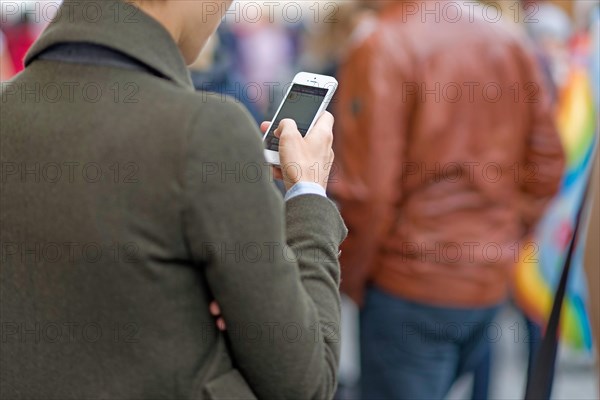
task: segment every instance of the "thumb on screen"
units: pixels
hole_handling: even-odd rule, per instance
[[[283,137],[296,134],[299,134],[296,123],[294,120],[290,119],[285,119],[280,122],[280,123],[277,129],[274,133],[276,137],[281,139]]]

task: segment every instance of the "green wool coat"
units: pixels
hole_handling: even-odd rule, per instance
[[[245,110],[229,98],[194,91],[184,61],[168,32],[150,16],[117,0],[66,0],[52,23],[29,52],[24,72],[2,86],[1,112],[0,295],[2,336],[0,358],[0,398],[5,399],[151,399],[172,398],[217,399],[328,399],[335,389],[340,344],[339,329],[340,314],[338,247],[347,231],[334,204],[322,196],[304,195],[285,203],[273,186],[270,169],[264,162],[260,132]],[[42,51],[63,42],[91,42],[121,51],[164,77],[126,68],[37,59]],[[228,330],[219,333],[208,307],[213,298],[219,302]]]

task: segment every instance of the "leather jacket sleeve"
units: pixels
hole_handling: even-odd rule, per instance
[[[521,49],[517,55],[523,59],[525,79],[529,82],[521,87],[524,91],[522,95],[531,109],[530,113],[531,117],[525,157],[520,169],[519,183],[521,188],[521,197],[520,201],[522,221],[524,225],[525,235],[530,235],[542,216],[553,197],[557,194],[565,171],[565,155],[561,139],[556,127],[554,108],[548,90],[542,85],[537,82],[543,82],[541,70],[535,59]]]
[[[339,92],[337,130],[340,134],[335,140],[336,162],[332,182],[332,191],[346,219],[350,234],[342,247],[341,262],[343,279],[341,285],[342,290],[361,305],[364,285],[376,263],[376,255],[381,238],[393,225],[394,208],[402,196],[399,185],[405,138],[409,116],[409,101],[388,82],[403,79],[398,65],[391,65],[389,58],[377,53],[379,35],[373,35],[352,52],[340,73],[341,84]],[[397,126],[402,126],[402,130],[398,133]]]

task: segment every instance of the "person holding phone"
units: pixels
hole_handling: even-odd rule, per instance
[[[332,159],[332,115],[325,112],[305,139],[291,119],[283,119],[274,134],[279,138],[280,174],[289,190],[284,199],[273,187],[271,167],[264,160],[261,133],[246,110],[232,100],[194,91],[186,65],[194,61],[231,1],[176,1],[64,0],[55,18],[26,56],[26,70],[2,88],[1,127],[1,156],[2,166],[1,215],[2,259],[0,271],[2,342],[0,349],[0,392],[3,398],[82,398],[330,399],[335,389],[340,340],[338,330],[340,316],[338,248],[347,231],[335,205],[324,196]],[[220,331],[208,305],[216,301],[227,331]],[[318,175],[311,168],[321,165]]]
[[[270,163],[274,165],[280,165],[279,156],[279,138],[274,134],[282,120],[289,119],[293,119],[297,128],[303,137],[309,133],[318,119],[327,108],[337,88],[338,84],[337,80],[333,77],[304,72],[301,72],[296,75],[270,124],[264,136],[265,148],[265,159]],[[315,165],[312,169],[330,168],[325,166]]]
[[[0,82],[6,81],[12,77],[14,73],[13,61],[8,50],[7,40],[4,34],[0,29]]]

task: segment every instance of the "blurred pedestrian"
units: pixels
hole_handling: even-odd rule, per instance
[[[227,34],[226,30],[219,30],[209,39],[198,59],[189,67],[193,84],[196,90],[221,94],[223,98],[227,95],[244,105],[258,124],[264,120],[263,115],[258,110],[255,103],[248,98],[248,91],[243,89],[238,80],[233,66],[234,60],[231,52],[227,45],[220,39]]]
[[[337,76],[339,64],[345,58],[347,53],[354,47],[358,45],[371,33],[375,26],[375,12],[363,2],[358,0],[347,0],[336,5],[335,13],[331,17],[320,20],[313,26],[306,30],[305,45],[301,61],[304,69],[331,76]]]
[[[29,13],[24,12],[15,20],[11,21],[7,24],[3,26],[3,29],[7,44],[7,48],[13,63],[13,69],[15,73],[22,71],[24,67],[23,61],[27,52],[37,37],[37,32],[32,19],[33,19]]]
[[[459,19],[430,10],[442,10],[447,2],[370,1],[380,12],[378,28],[359,46],[352,51],[341,68],[336,148],[337,162],[332,187],[350,229],[349,240],[341,247],[342,289],[361,306],[361,347],[362,399],[442,399],[458,376],[477,367],[495,334],[488,332],[501,304],[506,300],[512,267],[519,256],[520,242],[531,232],[558,188],[563,173],[564,155],[541,74],[531,50],[511,30],[480,17],[470,18],[472,12],[463,4],[451,3],[461,11]]]
[[[528,32],[540,53],[540,59],[543,67],[547,68],[550,79],[547,80],[550,85],[554,100],[558,101],[559,95],[566,84],[569,76],[571,59],[569,44],[574,32],[569,15],[560,7],[552,3],[544,2],[539,4],[537,9],[535,22],[530,23],[526,25]]]
[[[270,106],[273,101],[269,92],[274,86],[276,94],[282,92],[281,87],[287,84],[290,76],[293,76],[295,53],[295,42],[293,36],[281,20],[273,18],[267,6],[261,9],[258,20],[249,20],[243,19],[231,27],[237,40],[237,58],[239,62],[238,68],[242,81],[241,90],[252,93],[254,106],[262,115],[267,115]],[[280,99],[275,99],[275,104]]]
[[[6,81],[11,78],[14,74],[14,65],[11,57],[7,47],[6,38],[3,32],[0,29],[0,82]]]

